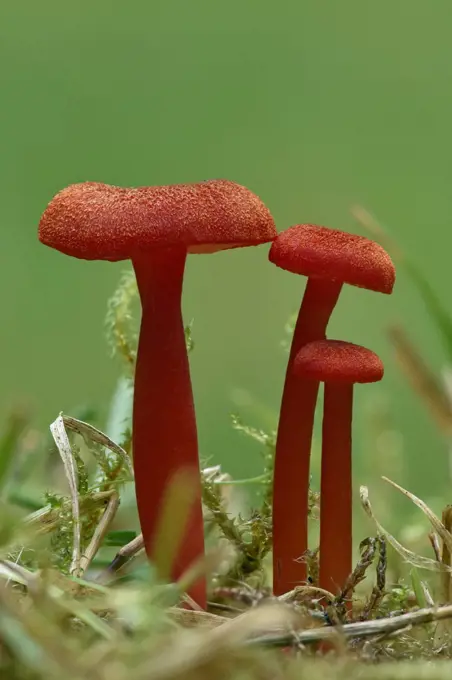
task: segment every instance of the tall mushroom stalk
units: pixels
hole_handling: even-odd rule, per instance
[[[162,508],[170,481],[178,471],[192,471],[196,486],[193,505],[171,567],[170,579],[177,580],[203,552],[204,540],[196,424],[181,309],[181,299],[186,253],[211,253],[225,249],[259,245],[273,240],[276,236],[274,221],[269,211],[260,198],[243,186],[226,180],[212,180],[200,183],[131,189],[90,182],[68,186],[54,197],[42,215],[39,227],[39,239],[45,244],[69,255],[83,259],[116,261],[131,258],[135,269],[143,310],[136,369],[133,424],[133,449],[138,512],[147,554],[154,560]],[[189,589],[189,595],[202,607],[206,607],[206,585],[203,577]],[[156,563],[159,576],[166,578],[167,574]]]
[[[310,461],[314,419],[319,386],[318,382],[294,378],[293,364],[298,351],[308,342],[325,337],[326,328],[342,287],[338,282],[314,278],[309,278],[294,330],[286,372],[278,428],[274,472],[273,513],[273,591],[275,595],[282,595],[306,579],[306,566],[298,558],[302,557],[308,547],[308,520]],[[291,510],[296,512],[290,517]]]
[[[270,248],[269,259],[277,266],[290,272],[309,277],[295,328],[287,368],[281,404],[276,446],[273,499],[273,590],[275,595],[283,594],[306,579],[306,566],[301,559],[308,548],[308,517],[310,457],[314,419],[319,383],[312,380],[307,381],[294,375],[293,367],[296,356],[306,343],[325,338],[327,325],[344,283],[384,293],[391,293],[395,276],[392,261],[380,245],[363,237],[320,226],[305,224],[292,227],[278,235]]]
[[[142,307],[142,316],[135,374],[133,421],[133,444],[136,491],[141,528],[150,557],[155,558],[158,548],[152,540],[162,538],[157,530],[169,485],[181,469],[189,472],[194,487],[192,493],[195,501],[189,510],[180,545],[171,568],[172,575],[178,577],[198,557],[204,553],[204,542],[199,465],[196,421],[181,307],[184,268],[187,253],[185,248],[156,249],[142,257],[134,256],[133,261]],[[193,585],[190,595],[201,607],[206,605],[205,581],[201,578]]]
[[[319,587],[335,593],[343,587],[352,570],[352,420],[354,384],[376,382],[382,379],[384,371],[382,362],[375,353],[363,347],[351,343],[333,340],[323,340],[307,344],[299,351],[294,364],[294,375],[306,381],[325,383],[322,443],[320,513],[320,554]]]

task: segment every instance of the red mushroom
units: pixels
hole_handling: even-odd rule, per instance
[[[345,583],[352,570],[352,421],[353,389],[354,383],[368,383],[381,381],[384,371],[383,363],[375,353],[363,347],[351,343],[333,340],[320,340],[306,344],[296,356],[294,364],[294,376],[316,383],[325,382],[322,442],[320,513],[320,556],[319,587],[336,593]]]
[[[43,243],[69,255],[83,259],[116,261],[131,258],[135,270],[142,306],[142,317],[135,378],[133,425],[133,447],[138,511],[147,552],[152,560],[160,509],[169,481],[181,469],[195,471],[198,486],[196,500],[185,529],[179,550],[172,566],[171,578],[177,580],[194,560],[203,554],[204,542],[196,424],[181,310],[181,297],[186,253],[203,253],[238,247],[258,245],[273,240],[276,234],[272,216],[261,200],[247,188],[226,180],[211,180],[202,183],[131,189],[90,182],[72,185],[57,193],[43,213],[39,227],[39,238]],[[206,605],[205,581],[201,578],[192,588],[190,595],[201,607]]]
[[[275,595],[283,594],[306,579],[306,566],[299,559],[308,548],[308,504],[310,453],[315,410],[319,382],[302,380],[294,375],[293,362],[300,349],[308,342],[324,338],[328,322],[344,283],[387,294],[392,293],[395,277],[394,266],[389,256],[380,245],[366,238],[321,226],[305,224],[294,226],[278,235],[270,248],[269,259],[277,266],[290,272],[309,277],[294,331],[282,398],[277,438],[274,477],[273,510],[273,587]]]

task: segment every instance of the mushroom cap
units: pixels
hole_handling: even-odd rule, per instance
[[[349,384],[378,382],[383,378],[384,368],[382,361],[373,351],[352,343],[335,340],[324,339],[309,343],[303,346],[296,356],[293,369],[296,375],[324,382],[344,383]]]
[[[95,182],[88,182],[71,185],[61,191],[50,201],[41,218],[39,226],[39,238],[42,243],[74,257],[90,260],[97,259],[115,261],[127,259],[155,247],[186,247],[189,252],[211,252],[227,248],[256,245],[274,240],[277,234],[271,213],[258,196],[243,186],[227,180],[210,180],[201,183],[135,188],[123,188]]]
[[[395,280],[395,270],[393,262],[386,252],[378,243],[361,236],[321,226],[309,224],[304,224],[291,227],[278,235],[272,244],[269,255],[269,260],[279,267],[296,274],[334,280],[378,292],[391,294]]]

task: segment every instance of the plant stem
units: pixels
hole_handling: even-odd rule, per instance
[[[308,518],[310,454],[315,410],[319,385],[317,381],[304,379],[294,375],[293,363],[298,352],[306,343],[324,338],[328,322],[339,296],[342,284],[318,278],[309,278],[294,331],[282,398],[276,445],[273,492],[273,591],[276,596],[284,594],[307,579],[306,563],[296,561],[308,548]]]
[[[324,409],[322,435],[321,487],[320,506],[320,554],[319,583],[320,587],[335,593],[340,591],[352,571],[352,454],[352,428],[353,384],[325,383]]]
[[[201,491],[196,424],[189,368],[181,310],[181,300],[186,250],[181,248],[162,248],[133,259],[142,306],[142,318],[136,365],[133,422],[133,451],[138,511],[147,554],[151,559],[162,551],[154,544],[166,491],[175,473],[185,469],[196,480],[195,500],[187,516],[185,529],[172,566],[170,576],[173,581],[178,580],[191,564],[204,553],[204,542]],[[206,607],[206,593],[205,580],[201,577],[191,588],[189,595],[202,607]],[[158,574],[160,565],[156,564]]]

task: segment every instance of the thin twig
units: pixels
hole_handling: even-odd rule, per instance
[[[103,514],[96,528],[89,544],[81,558],[80,563],[80,567],[81,577],[88,568],[102,544],[106,534],[115,516],[120,504],[120,500],[117,493],[113,493]]]
[[[112,561],[99,575],[95,580],[97,583],[106,583],[110,577],[119,571],[134,557],[139,553],[144,550],[144,543],[142,534],[140,534],[127,544],[121,547],[119,551],[116,554]]]
[[[296,636],[287,634],[281,635],[268,635],[246,641],[247,644],[283,647],[291,645],[296,641],[305,644],[311,644],[322,641],[333,641],[338,635],[349,639],[370,637],[376,635],[385,635],[420,625],[452,618],[452,604],[442,607],[425,608],[394,617],[390,617],[369,621],[346,624],[340,627],[328,627],[311,629],[297,633]]]
[[[439,563],[441,560],[441,549],[440,547],[438,535],[434,531],[430,531],[428,535],[429,540],[433,550],[436,559]]]
[[[314,599],[323,599],[326,603],[330,603],[334,602],[335,598],[331,592],[317,586],[308,585],[306,586],[297,586],[292,590],[278,597],[279,601],[286,604],[296,603],[299,604],[307,604]]]

